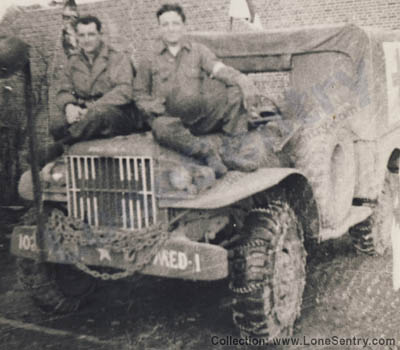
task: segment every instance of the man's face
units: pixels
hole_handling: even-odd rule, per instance
[[[81,23],[77,24],[77,37],[80,48],[87,54],[93,54],[100,45],[102,38],[102,34],[98,32],[97,28],[95,23],[90,23],[86,25]]]
[[[168,44],[173,45],[178,43],[182,37],[185,31],[185,25],[181,17],[177,12],[173,11],[169,11],[162,14],[159,18],[159,24],[161,37],[164,41],[164,42]]]

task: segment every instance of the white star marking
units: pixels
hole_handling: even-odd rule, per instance
[[[110,253],[107,249],[101,248],[97,248],[98,251],[100,255],[100,261],[102,261],[104,259],[110,261],[111,261]]]

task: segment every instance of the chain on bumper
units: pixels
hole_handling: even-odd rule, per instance
[[[54,245],[61,246],[61,248],[77,268],[94,277],[104,280],[115,280],[126,278],[143,269],[146,265],[150,264],[155,255],[168,239],[170,237],[169,228],[171,224],[160,224],[153,227],[137,231],[132,236],[132,231],[117,230],[100,235],[92,230],[90,226],[78,219],[65,216],[63,212],[57,209],[53,209],[48,219],[46,226],[46,234],[51,240]],[[95,246],[99,245],[116,253],[122,253],[131,264],[130,268],[120,272],[109,273],[92,269],[78,260],[76,253],[78,246]]]

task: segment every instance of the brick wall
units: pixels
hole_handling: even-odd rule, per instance
[[[253,0],[256,8],[262,19],[262,22],[265,28],[274,28],[320,24],[339,23],[354,23],[364,26],[375,26],[387,29],[400,29],[400,2],[395,0],[295,0]]]

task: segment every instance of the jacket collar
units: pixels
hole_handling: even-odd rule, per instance
[[[157,54],[161,55],[165,52],[166,52],[168,48],[167,44],[161,39],[158,39],[156,43],[155,50]],[[192,43],[187,39],[183,38],[182,40],[181,38],[181,47],[189,51],[192,49]]]
[[[97,60],[108,60],[109,54],[109,48],[105,45],[103,41],[101,41],[99,46],[95,51],[93,57],[93,63]],[[87,56],[83,50],[81,50],[81,56],[85,61],[89,62],[89,60]]]

